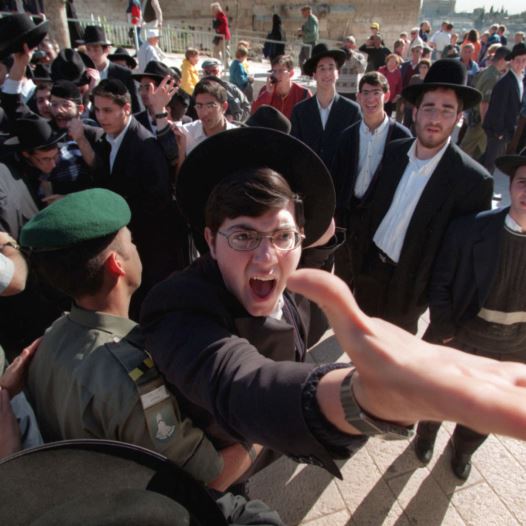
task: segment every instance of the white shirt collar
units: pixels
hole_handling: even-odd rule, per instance
[[[384,119],[380,125],[373,130],[370,130],[370,129],[366,124],[364,120],[361,121],[360,126],[360,131],[366,135],[372,135],[381,134],[388,127],[389,123],[389,117],[385,113]]]
[[[522,234],[526,234],[526,230],[525,232],[520,225],[513,219],[509,213],[506,216],[505,220],[505,224],[508,228],[514,232],[516,232]]]
[[[106,62],[106,66],[103,69],[99,71],[101,81],[102,80],[107,79],[108,75],[109,66],[110,64],[110,62],[107,58]]]
[[[409,157],[409,162],[414,163],[418,163],[425,164],[428,162],[438,159],[442,157],[445,151],[450,144],[451,140],[451,137],[448,137],[447,141],[441,149],[432,157],[428,159],[423,160],[416,157],[416,145],[418,139],[413,142],[407,153],[408,159]]]
[[[124,137],[124,136],[128,129],[132,119],[131,116],[128,119],[128,121],[123,129],[117,136],[113,137],[111,135],[107,134],[106,135],[106,139],[112,146],[117,144],[118,142],[119,146]]]

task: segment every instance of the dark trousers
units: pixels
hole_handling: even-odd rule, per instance
[[[298,58],[298,63],[301,69],[306,60],[310,58],[312,48],[315,44],[314,43],[311,45],[303,45],[300,50],[300,52]]]
[[[364,312],[370,316],[386,319],[387,315],[385,310],[386,304],[388,286],[397,265],[389,259],[372,243],[365,258],[362,270],[358,275],[354,276],[354,294],[359,306]]]
[[[471,429],[460,424],[457,424],[453,433],[452,439],[453,445],[457,454],[466,454],[470,456],[475,452],[486,439],[488,435],[481,434]],[[435,442],[436,437],[441,425],[441,422],[435,422],[423,421],[418,424],[417,431],[418,436],[433,443]]]

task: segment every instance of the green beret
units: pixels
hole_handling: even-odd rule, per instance
[[[116,232],[128,224],[131,218],[131,212],[125,200],[117,194],[108,190],[96,188],[70,194],[48,206],[33,217],[21,230],[20,241],[21,246],[30,248],[37,251],[55,250],[65,248],[82,242],[99,238]]]

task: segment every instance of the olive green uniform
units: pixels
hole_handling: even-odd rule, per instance
[[[486,134],[482,127],[482,121],[479,106],[477,106],[468,111],[468,127],[460,145],[463,151],[475,159],[479,159],[486,150],[487,142]],[[489,66],[478,75],[475,80],[474,87],[482,93],[482,102],[489,103],[493,89],[501,75],[497,69],[493,66]]]
[[[86,310],[73,306],[72,310],[57,320],[47,332],[31,364],[28,379],[28,391],[44,437],[46,441],[82,438],[112,439],[139,445],[163,454],[201,481],[209,482],[218,476],[223,467],[222,459],[202,431],[194,427],[190,419],[182,417],[176,399],[166,388],[163,380],[144,348],[144,338],[139,326],[129,319]]]

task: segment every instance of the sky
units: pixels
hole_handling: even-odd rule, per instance
[[[526,10],[526,2],[523,0],[456,0],[456,12],[471,12],[473,9],[485,6],[487,12],[493,4],[494,10],[498,10],[502,6],[507,9],[509,14],[516,14]]]

